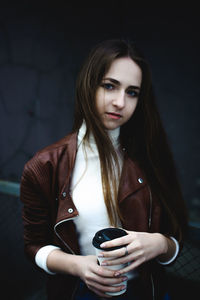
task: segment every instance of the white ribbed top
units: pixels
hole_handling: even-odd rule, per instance
[[[89,136],[89,145],[83,145],[83,140],[86,130],[84,122],[78,133],[78,147],[71,185],[71,193],[73,201],[79,213],[78,217],[74,219],[79,238],[79,243],[82,255],[95,254],[92,244],[92,240],[95,233],[99,230],[106,227],[110,227],[108,216],[104,200],[101,175],[100,163],[98,151],[93,136]],[[119,145],[118,138],[120,129],[118,128],[108,132],[116,151],[119,149]],[[119,155],[120,162],[122,162],[122,157]]]

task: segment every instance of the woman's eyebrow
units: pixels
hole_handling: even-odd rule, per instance
[[[102,80],[108,80],[116,85],[120,86],[121,83],[117,80],[113,78],[107,77]],[[139,86],[131,85],[128,87],[131,88],[135,89],[140,90],[140,87]]]

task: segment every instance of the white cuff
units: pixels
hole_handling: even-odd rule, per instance
[[[162,262],[157,259],[158,263],[162,265],[167,265],[174,261],[176,258],[179,252],[179,244],[178,242],[174,237],[170,236],[170,240],[171,239],[174,241],[176,248],[175,252],[171,259],[165,262]]]
[[[39,249],[35,256],[35,263],[41,268],[49,274],[53,275],[57,273],[55,273],[50,271],[47,267],[47,258],[51,251],[56,250],[54,249],[59,249],[61,248],[52,245],[48,245],[46,246],[45,246]]]

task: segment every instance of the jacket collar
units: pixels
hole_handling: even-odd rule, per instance
[[[59,175],[59,195],[60,201],[58,209],[57,222],[68,219],[72,219],[77,216],[78,216],[78,212],[74,204],[70,194],[70,182],[75,162],[76,157],[77,145],[77,133],[73,133],[67,137],[65,144],[66,151],[64,151],[60,160]],[[130,159],[126,153],[125,153],[118,193],[118,201],[121,202],[127,197],[141,188],[146,184],[146,180],[138,165]]]

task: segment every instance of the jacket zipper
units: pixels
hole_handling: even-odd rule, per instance
[[[152,221],[152,208],[153,204],[152,193],[150,188],[148,185],[149,193],[150,204],[149,215],[148,223],[149,229],[150,229]],[[155,290],[153,277],[152,272],[150,277],[151,279],[152,295],[152,299],[155,300]]]
[[[154,283],[153,276],[151,273],[151,278],[152,292],[152,299],[155,300],[155,292]]]
[[[65,222],[75,219],[78,216],[75,216],[75,217],[67,219],[68,220],[63,220],[55,224],[54,229],[54,231],[57,236],[63,243],[68,249],[71,253],[72,254],[76,255],[75,254],[75,253],[61,237],[57,231],[57,226]],[[79,279],[76,285],[72,294],[71,299],[72,300],[74,299],[74,296],[78,288],[79,283]]]
[[[149,215],[148,224],[150,230],[152,219],[152,206],[153,204],[152,201],[153,203],[152,199],[152,195],[150,187],[148,186],[150,201]]]
[[[71,297],[70,300],[74,300],[74,298],[79,287],[80,283],[80,279],[78,279],[75,287]]]
[[[75,253],[61,237],[57,231],[57,226],[61,224],[62,223],[75,219],[77,216],[75,216],[75,217],[67,219],[66,221],[66,219],[59,222],[55,224],[54,228],[54,232],[55,232],[57,236],[63,243],[68,249],[72,254],[76,254]]]

